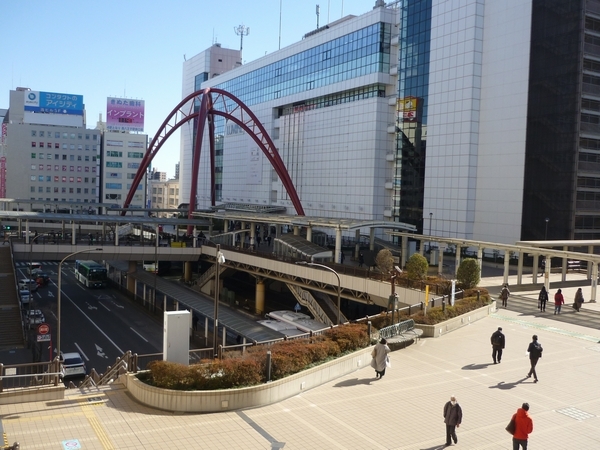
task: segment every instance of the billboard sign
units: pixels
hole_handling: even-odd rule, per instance
[[[420,98],[409,96],[398,100],[398,110],[400,114],[401,120],[405,122],[412,122],[418,120],[418,109],[421,105],[420,104]]]
[[[145,105],[144,100],[127,99],[121,98],[107,97],[107,129],[117,131],[138,131],[143,132],[144,124]]]
[[[64,114],[79,115],[83,115],[84,106],[82,95],[67,94],[43,92],[39,91],[23,91],[24,97],[24,110],[39,113]]]

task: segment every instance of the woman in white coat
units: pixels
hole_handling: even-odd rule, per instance
[[[382,378],[385,374],[386,368],[390,366],[388,354],[390,352],[390,348],[387,346],[387,341],[382,337],[378,344],[377,343],[372,352],[372,360],[371,365],[375,370],[376,374],[376,378]]]

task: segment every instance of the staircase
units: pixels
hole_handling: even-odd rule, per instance
[[[0,349],[4,350],[18,348],[23,348],[25,345],[25,338],[20,308],[20,302],[17,291],[14,267],[10,245],[0,245],[0,291],[2,294],[0,296]]]
[[[337,305],[333,303],[328,295],[319,292],[315,292],[315,296],[309,291],[304,289],[297,285],[287,284],[288,287],[300,304],[308,309],[316,320],[329,326],[334,325],[337,321]],[[349,320],[340,312],[340,322],[345,323]]]

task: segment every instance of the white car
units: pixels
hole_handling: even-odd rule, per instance
[[[33,292],[37,291],[38,286],[37,282],[33,279],[20,279],[18,285],[19,283],[19,289],[22,290],[31,290],[31,292]]]
[[[29,304],[30,300],[30,295],[29,290],[20,290],[19,292],[21,304],[24,306]]]
[[[40,310],[37,309],[35,310],[26,311],[25,320],[26,325],[31,329],[40,324],[45,323],[45,318],[43,314]]]
[[[85,364],[81,356],[78,352],[71,352],[67,353],[62,353],[61,358],[61,378],[75,377],[79,376],[83,376],[87,375],[87,372]]]

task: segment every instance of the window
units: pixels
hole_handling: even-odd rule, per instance
[[[77,147],[78,152],[79,151],[82,151],[83,149],[83,147],[80,143]]]
[[[93,167],[92,168],[92,172],[94,172],[95,174],[96,170],[96,166],[95,166]]]
[[[77,188],[76,191],[79,195],[81,192],[81,188]]]
[[[127,168],[134,169],[138,169],[140,165],[139,163],[128,163],[127,166]]]
[[[52,155],[51,153],[47,153],[46,157],[49,161],[50,160],[52,159]]]
[[[36,170],[37,166],[34,164],[31,165],[31,170]]]
[[[59,182],[59,176],[54,176],[54,182]]]
[[[39,153],[38,158],[40,159],[44,159],[44,153]]]
[[[74,193],[74,188],[69,188],[69,192],[70,194]]]
[[[82,166],[77,166],[77,172],[81,172],[82,170]]]
[[[31,136],[34,137],[36,136],[36,130],[31,130]]]
[[[106,167],[111,168],[122,168],[122,162],[117,162],[107,161],[106,163]]]
[[[77,157],[77,161],[82,161],[82,159],[81,155],[78,155]]]
[[[45,136],[45,132],[44,131],[40,131],[39,134],[40,137],[44,137]]]
[[[30,181],[36,181],[36,177],[37,176],[34,175],[30,176]]]
[[[77,182],[80,183],[82,182],[82,178],[81,177],[77,177]]]
[[[46,182],[51,182],[52,178],[51,176],[46,176]]]
[[[59,159],[59,154],[55,154],[54,157],[55,160],[59,160],[60,158]]]
[[[51,171],[52,169],[52,165],[47,165],[46,170]]]
[[[99,135],[94,134],[93,136],[92,134],[92,140],[96,141],[98,136]]]
[[[140,159],[143,158],[143,153],[141,152],[128,152],[128,157],[131,158],[136,158]]]
[[[32,141],[31,144],[32,147],[36,147],[36,142]]]
[[[62,182],[66,182],[67,181],[67,177],[65,176],[64,176],[61,178]]]
[[[75,150],[75,145],[74,144],[70,144],[69,148],[71,149],[69,150]]]
[[[83,139],[83,134],[81,133],[78,134],[78,138],[79,140]]]
[[[35,186],[31,186],[30,188],[30,192],[33,193],[35,193]]]
[[[67,166],[65,165],[62,166],[62,171],[67,171]]]
[[[46,187],[46,193],[51,193],[51,187]]]
[[[74,167],[75,166],[70,166],[69,169],[72,173],[75,169],[74,168]]]
[[[52,143],[47,143],[47,147],[50,148],[52,148]]]
[[[106,156],[111,157],[122,157],[122,152],[120,151],[107,151],[106,154]]]
[[[84,170],[85,172],[89,172],[89,167],[87,166],[85,166]]]
[[[55,165],[54,168],[55,171],[59,171],[59,165]]]
[[[40,164],[38,168],[38,170],[43,171],[44,169],[44,165],[42,164]]]
[[[70,136],[71,139],[75,139],[76,136],[75,133],[71,133]]]
[[[74,181],[74,177],[69,177],[69,182],[73,183]]]
[[[36,159],[37,155],[37,153],[31,153],[31,159]]]
[[[58,193],[59,191],[58,192],[58,187],[54,187],[53,190],[54,193]]]
[[[62,160],[66,161],[67,159],[67,155],[65,154],[62,155]]]
[[[68,150],[68,145],[65,143],[62,144],[62,149],[66,150],[67,148]]]
[[[55,138],[60,138],[60,132],[55,132]]]
[[[40,182],[44,182],[44,178],[46,178],[42,175],[38,176],[38,181]]]
[[[44,148],[44,143],[43,142],[39,142],[39,146],[40,148]]]
[[[106,183],[105,185],[106,189],[122,189],[122,184],[120,183]]]
[[[61,187],[61,193],[66,193],[66,187]]]
[[[88,162],[89,162],[89,157],[90,156],[86,155],[84,160]]]
[[[84,194],[88,194],[89,189],[88,188],[84,188]]]
[[[88,134],[86,134],[85,137],[86,140],[89,140],[90,139],[90,135]]]
[[[68,139],[68,133],[64,132],[63,131],[63,136],[62,134],[63,139]]]

